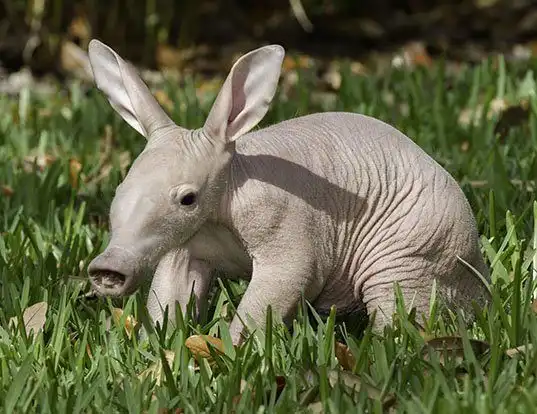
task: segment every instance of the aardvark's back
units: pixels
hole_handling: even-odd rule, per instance
[[[488,278],[488,272],[478,247],[478,236],[474,217],[465,196],[456,182],[444,169],[408,138],[389,125],[370,117],[346,113],[322,113],[286,121],[244,136],[237,144],[237,154],[233,164],[234,190],[232,202],[240,213],[233,214],[233,225],[241,234],[247,248],[254,257],[274,250],[274,260],[297,255],[311,263],[311,286],[306,294],[321,312],[336,304],[338,312],[349,313],[366,307],[369,314],[377,310],[376,326],[380,327],[392,318],[394,300],[393,282],[399,283],[407,304],[417,307],[418,314],[427,313],[433,278],[437,278],[437,295],[455,310],[457,306],[469,311],[470,299],[482,304],[486,293],[482,284],[456,257],[461,257]]]

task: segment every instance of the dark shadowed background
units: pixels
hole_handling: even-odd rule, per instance
[[[537,1],[527,0],[264,0],[180,0],[0,0],[0,63],[9,73],[27,65],[34,75],[49,73],[62,75],[70,71],[70,56],[73,43],[85,50],[90,38],[96,37],[109,44],[127,58],[140,65],[151,68],[190,68],[208,74],[225,70],[235,54],[268,42],[276,42],[291,50],[320,58],[341,56],[364,59],[373,52],[389,52],[415,41],[420,43],[416,53],[434,57],[442,54],[452,60],[478,61],[490,50],[511,54],[515,45],[525,45],[529,52],[535,49],[530,42],[537,37]]]

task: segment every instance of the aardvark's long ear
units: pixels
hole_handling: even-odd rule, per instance
[[[88,53],[96,85],[106,96],[111,105],[120,116],[132,127],[149,140],[153,131],[165,126],[174,124],[151,93],[148,87],[142,80],[133,66],[125,61],[112,49],[98,40],[94,39],[89,42]]]
[[[233,141],[257,125],[265,115],[274,96],[278,84],[282,63],[285,53],[283,47],[276,45],[268,45],[254,50],[244,55],[234,64],[213,105],[203,128],[210,137],[228,142]]]

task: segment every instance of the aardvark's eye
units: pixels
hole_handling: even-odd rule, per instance
[[[192,206],[197,202],[198,195],[196,190],[190,186],[180,186],[172,189],[170,193],[170,197],[173,202],[178,205],[187,207]]]
[[[187,193],[181,197],[180,202],[181,205],[185,206],[189,206],[195,203],[196,201],[196,196],[194,192],[189,192]]]

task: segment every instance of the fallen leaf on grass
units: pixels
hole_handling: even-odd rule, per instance
[[[166,408],[159,408],[157,412],[159,414],[180,414],[184,413],[184,409],[180,408],[178,408],[172,411]]]
[[[232,307],[230,306],[228,301],[226,299],[223,304],[220,310],[219,317],[223,320],[229,323],[231,323],[232,317],[233,319]]]
[[[44,328],[46,320],[46,313],[49,305],[45,302],[39,302],[25,309],[23,313],[22,317],[27,335],[31,335],[30,334],[33,330],[35,335]],[[9,321],[9,325],[13,325],[15,328],[18,324],[18,320],[17,317],[12,317]]]
[[[521,354],[525,354],[533,349],[533,345],[531,344],[527,344],[529,345],[523,345],[513,348],[509,349],[505,351],[506,355],[511,358],[517,355]]]
[[[11,197],[14,193],[14,190],[9,186],[7,185],[3,185],[1,186],[2,194],[7,197]]]
[[[239,394],[232,397],[233,405],[237,405],[241,401],[242,395],[243,397],[245,390],[251,385],[243,379],[241,379],[241,383],[240,387]],[[285,377],[281,376],[276,376],[276,397],[277,399],[285,387],[286,383]],[[255,398],[255,391],[252,391],[251,395],[251,399],[254,400]],[[267,395],[267,399],[270,397]],[[233,409],[232,412],[236,412]]]
[[[387,394],[383,396],[382,391],[378,388],[363,381],[358,375],[345,371],[330,369],[327,373],[328,380],[330,387],[335,387],[341,380],[341,384],[350,392],[357,392],[364,390],[370,398],[380,401],[385,409],[392,407],[396,402],[396,397],[392,394]],[[313,371],[309,370],[304,373],[304,380],[312,386],[316,385],[316,375]]]
[[[282,65],[282,71],[285,72],[298,69],[304,69],[312,67],[314,62],[312,58],[308,56],[304,55],[298,55],[296,56],[288,55],[284,57]]]
[[[36,166],[40,172],[44,172],[45,168],[51,165],[56,161],[56,157],[48,154],[36,156],[28,156],[24,157],[23,164],[23,168],[25,172],[29,173],[34,172]]]
[[[461,363],[464,358],[464,350],[462,338],[454,336],[447,336],[443,337],[438,337],[428,340],[422,350],[422,355],[425,360],[428,360],[428,350],[432,349],[440,353],[440,363],[444,365],[446,357],[455,358],[457,363]],[[474,353],[478,357],[482,355],[490,349],[489,343],[473,339],[470,339],[470,344]]]
[[[150,375],[156,380],[156,385],[159,386],[162,380],[164,374],[162,360],[158,357],[157,361],[139,375],[139,379],[143,379]],[[164,350],[164,354],[167,362],[170,367],[172,366],[175,358],[175,353],[170,350]]]
[[[322,402],[320,401],[315,401],[317,402],[309,403],[307,407],[309,412],[313,414],[319,414],[324,413],[324,406]]]
[[[432,65],[432,59],[426,49],[425,45],[421,42],[409,42],[408,44],[404,45],[400,52],[393,57],[392,62],[392,66],[397,67],[404,67],[413,68],[419,66],[423,66],[428,67]]]
[[[356,363],[356,359],[355,358],[350,350],[347,345],[336,341],[335,344],[335,355],[339,363],[344,370],[352,371]]]
[[[218,352],[222,354],[224,353],[224,346],[222,340],[218,338],[207,335],[192,335],[185,341],[185,345],[195,357],[208,358],[212,358],[207,342],[211,343]]]
[[[77,160],[73,158],[71,158],[69,162],[69,181],[72,188],[77,189],[79,185],[79,174],[82,168],[82,167],[81,163]]]
[[[509,180],[510,184],[518,188],[524,189],[526,191],[531,192],[535,192],[536,184],[534,180],[525,181],[517,179],[513,179]],[[469,180],[469,185],[474,188],[480,188],[487,187],[493,184],[486,180]]]
[[[88,342],[86,345],[86,352],[89,358],[91,359],[93,358],[93,354],[91,350],[91,348]]]
[[[135,319],[132,315],[128,315],[125,319],[124,326],[125,331],[129,339],[131,339],[133,334],[139,329],[140,325]],[[121,324],[121,319],[123,315],[124,311],[120,308],[113,308],[111,313],[112,313],[111,318],[117,326]],[[108,320],[108,327],[110,330],[110,317]]]

